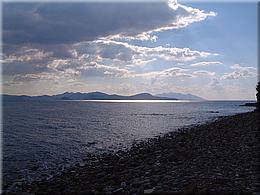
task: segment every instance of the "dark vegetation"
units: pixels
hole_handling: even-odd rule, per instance
[[[256,111],[259,112],[260,112],[260,82],[258,82],[256,89],[257,92],[256,95],[257,102],[256,107]]]

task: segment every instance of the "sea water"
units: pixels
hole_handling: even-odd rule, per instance
[[[241,106],[239,105],[246,103],[241,101],[210,101],[198,102],[176,101],[108,101],[62,101],[38,102],[34,101],[20,102],[3,102],[3,184],[12,190],[22,183],[47,178],[63,169],[87,159],[89,153],[96,154],[115,151],[129,148],[135,142],[162,135],[168,132],[175,131],[180,128],[213,120],[221,116],[231,115],[244,112],[252,111],[255,108]]]

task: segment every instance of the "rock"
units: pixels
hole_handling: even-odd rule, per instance
[[[81,162],[79,165],[79,167],[84,167],[85,165],[85,163]]]
[[[144,190],[144,194],[149,194],[154,192],[154,188],[150,189],[146,189]]]
[[[183,194],[187,195],[191,195],[197,193],[197,191],[198,189],[196,184],[193,184],[189,185],[183,193]]]
[[[73,194],[84,195],[89,194],[90,195],[94,195],[98,193],[96,191],[84,190],[86,191],[81,191],[74,193],[65,193],[68,194]]]
[[[209,190],[206,188],[204,188],[195,193],[195,195],[208,195],[209,194]]]
[[[127,188],[125,187],[127,186],[125,182],[121,182],[120,186],[123,188]]]
[[[123,188],[119,188],[115,190],[111,193],[118,193],[123,191]]]
[[[132,182],[132,186],[135,188],[136,188],[142,185],[143,182],[138,179],[134,179]]]
[[[97,178],[101,178],[105,176],[106,174],[106,172],[102,171],[96,175]]]
[[[33,166],[32,166],[29,168],[33,171],[37,171],[39,168],[39,166],[35,165]]]
[[[106,186],[103,190],[108,193],[111,193],[113,190],[114,189],[110,186]]]

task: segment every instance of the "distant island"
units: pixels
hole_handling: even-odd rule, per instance
[[[169,92],[171,93],[166,93],[158,94],[155,96],[161,97],[174,98],[184,100],[192,100],[201,101],[206,100],[198,96],[190,94],[185,94],[181,93]]]
[[[3,100],[6,101],[25,101],[34,100],[45,101],[66,100],[204,100],[198,96],[194,96],[190,94],[170,93],[154,95],[152,95],[148,93],[141,93],[129,96],[125,96],[121,95],[113,94],[112,95],[101,92],[79,93],[81,92],[65,92],[65,93],[54,95],[31,96],[23,95],[10,95],[4,94],[3,96]],[[176,94],[176,96],[173,95]]]
[[[251,103],[246,103],[242,105],[239,106],[255,107],[257,106],[257,102],[249,102]]]

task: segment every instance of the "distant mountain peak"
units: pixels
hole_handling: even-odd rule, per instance
[[[138,93],[140,94],[131,95],[134,96],[154,96],[149,93]]]

